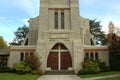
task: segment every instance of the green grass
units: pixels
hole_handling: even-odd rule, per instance
[[[120,80],[120,75],[119,77],[108,78],[102,79],[98,79],[101,80]]]
[[[24,75],[20,75],[12,73],[0,73],[0,80],[38,80],[36,79],[40,76],[36,75],[28,74]]]
[[[116,74],[120,74],[120,70],[119,72],[115,71],[113,72],[102,72],[98,74],[90,74],[82,75],[78,75],[82,78],[86,78],[95,77],[102,76],[106,76]]]

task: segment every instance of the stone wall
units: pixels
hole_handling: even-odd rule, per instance
[[[92,46],[84,45],[84,54],[89,53],[90,54],[91,53],[96,54],[94,53],[98,53],[98,59],[101,61],[107,62],[106,63],[109,67],[109,55],[108,46]],[[95,56],[95,55],[94,54],[94,56]],[[95,59],[95,58],[94,57],[94,59]]]

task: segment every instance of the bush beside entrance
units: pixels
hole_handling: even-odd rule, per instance
[[[36,55],[32,55],[28,57],[25,57],[27,58],[23,61],[22,61],[14,66],[14,68],[18,74],[23,74],[30,73],[38,75],[42,75],[43,74],[42,70],[39,70],[39,68],[41,64],[37,56]]]
[[[78,74],[94,74],[102,72],[109,71],[109,68],[107,67],[105,62],[101,62],[98,60],[94,60],[89,58],[85,58],[82,64],[83,68],[83,69],[78,72]]]
[[[21,61],[20,63],[16,64],[14,68],[15,68],[16,72],[19,74],[23,74],[31,72],[31,70],[32,70],[29,66],[25,61]]]

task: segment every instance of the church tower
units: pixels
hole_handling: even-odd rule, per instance
[[[38,18],[38,37],[36,49],[36,53],[41,57],[40,61],[42,62],[41,69],[45,71],[48,70],[73,70],[76,72],[80,70],[81,68],[81,66],[80,65],[84,58],[83,52],[83,48],[82,47],[84,43],[84,30],[86,30],[89,25],[89,20],[83,18],[79,16],[79,7],[78,0],[40,0],[40,14]],[[89,41],[88,39],[88,44],[90,44]],[[83,28],[86,27],[85,29]],[[89,32],[88,35],[89,37]]]

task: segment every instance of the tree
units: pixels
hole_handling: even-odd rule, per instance
[[[0,49],[4,49],[8,48],[8,47],[4,40],[2,36],[0,36]]]
[[[111,70],[119,70],[120,72],[120,60],[119,62],[120,56],[120,37],[118,36],[114,33],[110,33],[107,35],[107,39],[109,46],[108,44],[109,48],[109,59]]]
[[[92,35],[93,35],[97,45],[105,45],[106,43],[105,37],[105,33],[106,32],[102,31],[102,26],[100,25],[100,21],[96,21],[96,19],[92,20],[90,20],[90,31]]]
[[[21,45],[24,40],[25,39],[27,34],[28,34],[29,30],[29,28],[25,25],[23,26],[18,28],[17,31],[14,32],[15,36],[14,41],[9,44],[13,45]]]
[[[32,70],[36,70],[39,69],[41,64],[37,55],[33,54],[35,55],[27,56],[25,60],[29,66],[30,66]]]

